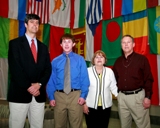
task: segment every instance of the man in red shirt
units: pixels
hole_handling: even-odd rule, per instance
[[[133,49],[135,45],[133,37],[129,35],[125,35],[124,37],[123,35],[121,42],[121,46],[123,51],[123,55],[117,59],[113,67],[113,69],[117,82],[118,89],[119,93],[117,98],[118,100],[118,107],[119,115],[121,122],[121,127],[123,128],[127,128],[131,127],[132,119],[133,118],[138,128],[150,128],[150,125],[149,108],[151,104],[151,101],[150,101],[152,93],[152,88],[153,78],[148,60],[146,57],[135,52],[134,51]]]

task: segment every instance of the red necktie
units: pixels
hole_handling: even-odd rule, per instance
[[[37,53],[35,44],[33,39],[30,41],[32,42],[31,45],[31,49],[35,62],[37,61]]]

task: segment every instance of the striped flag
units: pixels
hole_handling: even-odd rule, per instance
[[[125,15],[140,11],[147,9],[146,8],[146,0],[123,0],[122,5],[122,15]]]
[[[30,13],[37,14],[41,19],[41,23],[48,23],[49,19],[49,3],[50,5],[49,1],[51,0],[28,0],[27,9],[27,14],[32,14]]]
[[[86,0],[86,20],[88,24],[90,29],[91,29],[93,36],[95,33],[96,27],[97,27],[99,22],[100,22],[101,19],[102,21],[102,0]]]
[[[148,23],[147,16],[147,12],[146,10],[144,11],[138,12],[123,16],[123,35],[130,34],[132,36],[133,36],[135,43],[136,44],[134,48],[135,51],[141,54],[147,54],[148,50],[147,52],[148,38]]]
[[[26,14],[26,1],[24,0],[2,0],[0,6],[0,16],[5,17],[3,18],[8,18],[21,20],[24,21]]]
[[[160,6],[156,6],[158,7],[150,8],[148,10],[148,14],[149,30],[149,36],[150,52],[153,54],[160,54],[160,25],[159,27],[160,21]]]

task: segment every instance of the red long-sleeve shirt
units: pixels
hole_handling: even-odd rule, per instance
[[[113,67],[113,69],[117,82],[118,90],[121,91],[132,91],[137,89],[142,88],[145,90],[145,96],[147,97],[151,97],[152,93],[153,76],[152,75],[150,66],[147,58],[144,56],[134,52],[131,54],[126,58],[124,57],[126,56],[122,56],[117,59]]]

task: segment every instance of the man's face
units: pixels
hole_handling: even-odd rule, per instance
[[[124,37],[121,41],[121,45],[122,49],[125,54],[129,54],[133,52],[133,47],[134,49],[135,43],[131,41],[133,40],[129,37]]]
[[[28,21],[28,24],[25,23],[26,30],[27,32],[32,34],[36,34],[39,29],[39,21],[34,19],[32,19]]]
[[[75,43],[71,41],[73,40],[69,39],[63,39],[61,44],[61,48],[62,47],[64,52],[67,54],[69,54],[72,50],[73,46],[74,48]]]

